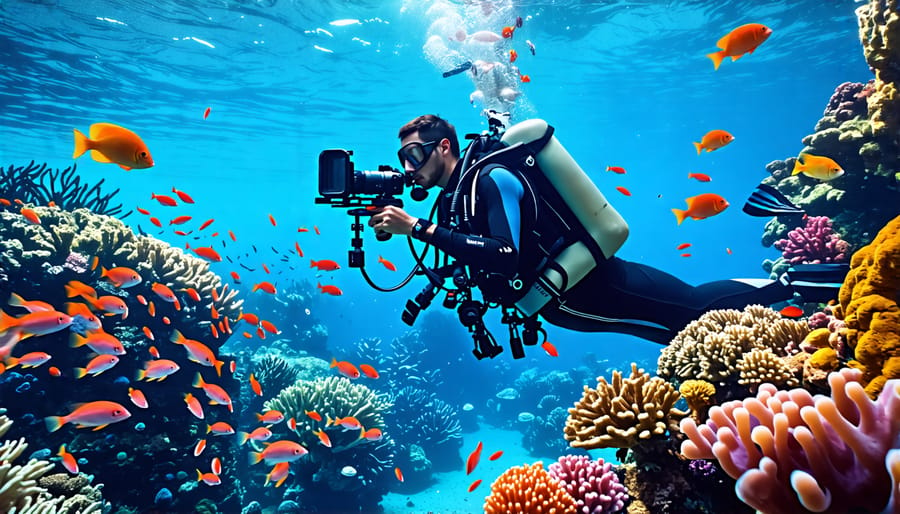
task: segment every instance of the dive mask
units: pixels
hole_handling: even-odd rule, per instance
[[[416,142],[411,142],[403,146],[398,152],[398,157],[401,163],[401,167],[405,167],[407,160],[417,172],[425,164],[430,157],[435,147],[441,140],[435,140],[426,143]]]

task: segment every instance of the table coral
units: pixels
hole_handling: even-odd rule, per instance
[[[849,243],[843,240],[840,235],[834,232],[831,220],[826,216],[812,216],[807,218],[805,226],[796,228],[787,233],[787,238],[776,241],[773,245],[781,251],[785,260],[791,264],[812,263],[835,263],[846,262],[849,258]]]
[[[611,384],[603,377],[598,377],[596,390],[585,386],[582,398],[570,409],[564,430],[564,437],[572,447],[586,449],[609,448],[628,448],[654,436],[660,436],[677,427],[678,420],[688,414],[675,408],[675,404],[680,398],[680,394],[671,384],[660,378],[651,376],[641,370],[633,362],[631,375],[624,379],[619,371],[613,371]]]
[[[575,500],[567,493],[560,482],[552,478],[544,468],[541,462],[509,468],[494,481],[491,486],[491,494],[485,498],[483,510],[486,514],[505,514],[514,512],[518,514],[574,514],[578,512]]]
[[[716,459],[727,474],[737,479],[736,490],[739,498],[752,507],[769,514],[816,512],[846,512],[850,507],[874,512],[882,509],[898,486],[897,462],[890,462],[888,454],[900,436],[900,380],[891,381],[876,401],[869,400],[860,381],[860,371],[845,368],[828,376],[832,396],[812,395],[804,389],[778,390],[771,384],[763,384],[755,397],[732,401],[711,409],[708,423],[698,426],[692,418],[681,421],[681,429],[689,439],[682,443],[681,452],[689,459]],[[887,458],[890,469],[884,466]]]
[[[601,458],[594,460],[587,456],[564,455],[548,467],[548,472],[551,477],[561,482],[563,487],[576,502],[579,513],[590,514],[597,514],[617,512],[623,508],[628,498],[628,494],[613,470],[612,465]]]
[[[867,392],[874,398],[886,380],[900,377],[900,369],[897,362],[900,358],[900,308],[897,303],[900,298],[900,215],[883,227],[871,244],[856,251],[851,260],[851,267],[839,293],[839,305],[835,310],[836,316],[844,319],[846,326],[841,332],[853,349],[856,360],[853,364],[862,370]]]

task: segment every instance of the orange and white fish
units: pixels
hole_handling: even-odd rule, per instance
[[[131,387],[129,387],[128,392],[128,396],[132,403],[136,406],[140,408],[145,409],[149,407],[148,401],[142,391]]]
[[[30,312],[45,311],[52,311],[57,310],[50,304],[40,300],[26,300],[21,296],[15,293],[11,293],[10,299],[8,301],[8,305],[22,307]]]
[[[314,411],[305,410],[305,415],[314,420],[314,421],[321,422],[323,418],[321,416],[318,412]]]
[[[264,460],[266,464],[275,464],[285,462],[293,462],[309,452],[307,449],[294,441],[282,440],[270,443],[264,443],[266,446],[262,452],[251,452],[250,457],[250,464],[256,464]]]
[[[360,371],[352,364],[347,361],[336,361],[336,358],[333,357],[329,367],[332,368],[336,367],[341,374],[349,378],[354,379],[360,377]]]
[[[200,419],[204,419],[205,415],[203,410],[202,405],[198,399],[191,393],[184,393],[184,401],[188,409],[196,418]]]
[[[158,282],[154,282],[151,287],[152,291],[163,300],[170,303],[174,303],[177,302],[177,298],[173,291],[167,286]]]
[[[704,149],[707,153],[723,147],[734,141],[734,136],[730,133],[724,130],[719,129],[715,129],[706,133],[702,138],[700,142],[693,142],[699,156]]]
[[[815,178],[824,182],[832,180],[843,175],[845,171],[835,161],[828,157],[820,156],[809,154],[801,153],[793,168],[792,175],[796,175],[802,173],[812,178]]]
[[[193,456],[197,457],[201,455],[205,449],[207,445],[206,439],[200,439],[196,444],[193,451]]]
[[[201,481],[206,484],[212,486],[216,486],[221,484],[221,478],[216,474],[211,472],[209,473],[202,473],[198,468],[196,471],[198,476],[197,481],[199,482]]]
[[[233,412],[232,400],[228,394],[222,387],[215,384],[211,384],[204,381],[202,375],[198,372],[193,383],[193,387],[202,389],[210,400],[210,404],[217,405],[224,405],[228,407],[229,412]]]
[[[96,289],[78,280],[71,280],[64,286],[67,297],[86,296],[97,297]]]
[[[374,379],[378,379],[380,375],[374,367],[368,364],[359,364],[359,370],[368,377]]]
[[[159,359],[145,362],[145,368],[137,371],[136,380],[139,381],[145,380],[152,381],[161,381],[170,375],[176,372],[180,369],[179,365],[173,361],[168,359]]]
[[[187,338],[176,328],[170,338],[171,342],[182,345],[185,349],[189,360],[204,366],[215,367],[218,376],[221,376],[221,369],[225,362],[218,359],[211,349],[207,346],[199,341]]]
[[[112,295],[105,295],[98,298],[83,296],[84,300],[91,304],[92,308],[105,312],[107,316],[118,314],[121,314],[123,319],[127,318],[128,314],[128,308],[126,303],[120,297]]]
[[[549,356],[554,357],[558,357],[558,351],[554,345],[549,341],[544,341],[541,346],[541,347]]]
[[[358,419],[352,416],[338,417],[332,420],[330,416],[326,416],[326,426],[332,425],[337,426],[341,426],[344,431],[355,430],[361,430],[362,426]]]
[[[716,45],[722,51],[706,54],[713,61],[716,71],[725,57],[731,57],[733,62],[746,54],[750,54],[772,34],[772,30],[764,25],[756,23],[751,23],[737,27],[719,40]]]
[[[64,306],[65,312],[73,318],[80,317],[83,321],[81,328],[86,331],[102,330],[102,321],[92,312],[88,306],[82,303],[74,302],[67,302]]]
[[[74,456],[70,453],[66,451],[67,450],[64,444],[60,446],[59,451],[57,455],[61,458],[61,463],[66,470],[72,474],[78,474],[79,470],[78,466],[77,461]]]
[[[332,444],[329,436],[325,433],[323,429],[316,431],[311,432],[318,437],[320,443],[326,447],[331,448]]]
[[[154,161],[146,144],[137,134],[123,127],[110,123],[96,123],[91,125],[88,137],[78,130],[73,128],[75,142],[73,160],[90,150],[92,158],[98,162],[118,164],[122,168],[126,170],[137,169],[145,169],[154,166]]]
[[[38,225],[42,223],[38,215],[33,209],[25,207],[20,208],[20,214],[29,222],[32,224]]]
[[[100,330],[90,331],[86,337],[73,332],[70,337],[70,347],[76,348],[87,345],[90,349],[99,354],[122,355],[126,353],[124,346],[118,338],[108,333]]]
[[[40,351],[33,351],[35,352],[30,352],[18,358],[12,357],[8,357],[6,360],[6,370],[10,369],[18,365],[24,369],[37,367],[47,362],[52,358],[50,354]]]
[[[382,430],[376,427],[360,432],[360,439],[365,439],[371,441],[379,441],[383,438],[383,434]]]
[[[216,475],[221,475],[223,468],[221,459],[218,457],[214,457],[211,462],[211,472]]]
[[[112,423],[123,421],[132,415],[123,405],[109,401],[93,401],[78,405],[70,414],[62,416],[49,416],[44,418],[48,431],[54,432],[66,423],[73,423],[79,428],[93,427],[94,431],[99,430]]]
[[[283,413],[277,410],[269,410],[264,413],[260,414],[256,413],[257,420],[262,423],[271,424],[277,424],[285,420],[285,418]]]
[[[724,198],[717,194],[711,193],[706,193],[685,199],[689,208],[685,210],[677,209],[673,208],[672,210],[679,226],[686,218],[699,219],[704,219],[718,214],[724,211],[730,205]]]
[[[395,467],[394,472],[395,476],[400,483],[404,482],[404,477],[402,472],[400,468],[399,467]]]
[[[248,440],[263,441],[270,439],[273,435],[272,431],[267,427],[258,427],[249,433],[245,432],[239,432],[239,445],[245,444]]]
[[[66,329],[71,325],[73,321],[72,317],[62,312],[56,311],[43,311],[31,312],[19,317],[14,317],[9,315],[4,311],[0,310],[0,334],[10,331],[15,331],[18,335],[19,342],[32,336],[37,336],[51,334]]]
[[[201,298],[199,294],[194,287],[189,287],[184,290],[184,291],[193,301],[198,302],[202,299]]]
[[[235,433],[235,431],[231,425],[226,422],[220,421],[207,426],[207,433],[211,433],[214,435],[219,436],[230,435]]]
[[[109,269],[101,266],[101,278],[105,278],[118,288],[127,288],[138,284],[142,281],[142,277],[133,269],[126,267],[116,267]]]
[[[107,355],[101,354],[91,359],[85,368],[74,368],[74,375],[76,379],[79,379],[89,375],[95,376],[115,366],[119,362],[119,358],[114,355]]]
[[[280,487],[289,475],[289,462],[278,462],[266,476],[266,481],[264,485],[267,486],[270,482],[274,482],[275,488]]]

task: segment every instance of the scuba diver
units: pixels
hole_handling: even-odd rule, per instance
[[[437,203],[437,223],[415,217],[395,205],[380,208],[367,223],[377,231],[410,236],[431,245],[473,270],[473,281],[488,301],[506,306],[513,305],[528,318],[539,316],[551,324],[579,331],[624,333],[667,345],[682,328],[709,310],[729,308],[741,309],[750,304],[768,305],[790,300],[798,292],[806,303],[834,299],[848,269],[846,265],[797,265],[777,280],[759,279],[718,280],[694,286],[651,266],[625,260],[613,255],[627,238],[628,226],[552,134],[552,128],[541,120],[527,120],[505,130],[503,138],[507,151],[523,147],[514,141],[531,143],[531,151],[512,159],[504,156],[503,150],[488,154],[469,155],[477,140],[473,141],[462,158],[455,127],[437,115],[419,116],[400,127],[399,161],[416,186],[426,189],[442,188]],[[527,166],[543,168],[536,174],[521,171]],[[504,123],[490,118],[491,125]]]

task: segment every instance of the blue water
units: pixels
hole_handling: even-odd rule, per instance
[[[442,16],[462,15],[465,31],[499,30],[521,16],[525,21],[512,39],[481,50],[506,63],[508,48],[517,49],[520,72],[530,76],[512,107],[513,122],[539,116],[556,127],[556,135],[628,221],[632,234],[618,256],[664,269],[691,283],[731,277],[766,277],[759,263],[779,253],[759,243],[766,219],[746,216],[738,207],[766,175],[765,164],[798,154],[838,83],[868,81],[872,76],[861,54],[853,1],[596,1],[519,1],[515,2],[211,0],[190,1],[0,0],[0,166],[27,164],[31,159],[61,168],[72,165],[72,131],[104,120],[131,128],[147,142],[156,163],[152,169],[127,171],[83,157],[77,160],[79,174],[89,183],[104,179],[127,211],[142,206],[165,220],[180,214],[216,219],[214,227],[237,235],[227,254],[235,256],[259,250],[253,267],[268,262],[273,274],[250,273],[224,261],[211,267],[223,277],[238,270],[246,293],[253,282],[327,281],[343,289],[343,297],[315,297],[311,313],[329,329],[329,348],[338,355],[362,337],[389,341],[410,329],[399,320],[405,301],[425,285],[421,277],[399,293],[373,292],[355,270],[345,267],[352,219],[339,211],[315,205],[317,156],[323,148],[352,148],[357,169],[396,164],[397,128],[420,113],[437,113],[454,123],[461,134],[487,129],[486,120],[469,98],[475,86],[469,73],[442,78],[458,56],[423,48]],[[492,361],[475,362],[467,335],[447,310],[441,323],[459,333],[452,346],[438,350],[460,396],[490,395],[511,384],[498,381],[535,365],[548,372],[602,359],[594,373],[608,375],[607,368],[626,369],[633,360],[652,372],[660,346],[627,335],[581,334],[549,326],[549,338],[560,351],[556,360],[531,347],[525,360],[514,361],[507,352]],[[706,55],[729,29],[749,21],[767,24],[775,32],[756,52],[714,70]],[[367,231],[364,244],[370,274],[382,286],[393,285],[413,263],[403,239],[380,243]],[[720,216],[676,226],[670,209],[684,207],[684,198],[707,192],[722,194],[733,206]],[[289,268],[270,248],[285,253],[297,241],[308,259],[335,259],[344,269],[320,276],[303,260]],[[716,128],[728,129],[737,140],[722,150],[698,156],[691,143]],[[197,204],[170,208],[157,205],[149,195],[170,192],[173,186],[192,194]],[[168,227],[160,233],[135,211],[125,221],[179,247],[186,241]],[[714,180],[707,184],[685,179],[689,171],[710,174]],[[494,312],[489,324],[501,343],[507,337]],[[394,274],[376,264],[379,254],[397,264]],[[675,245],[692,242],[691,258],[681,258]],[[409,211],[424,216],[429,207],[406,200]],[[298,233],[296,227],[316,225],[322,234]],[[626,167],[625,176],[604,172],[607,165]],[[614,187],[626,186],[633,194],[625,198]],[[537,47],[532,57],[524,40]]]

